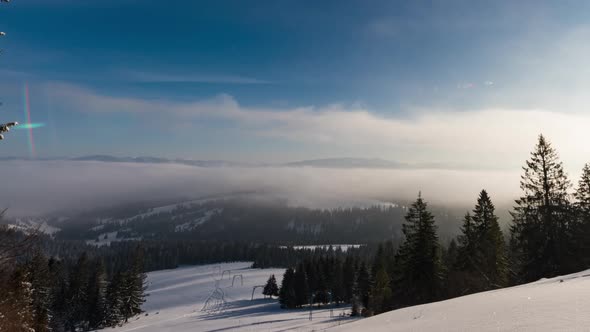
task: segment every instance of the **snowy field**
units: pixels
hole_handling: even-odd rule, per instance
[[[285,269],[250,269],[251,263],[226,263],[221,264],[179,268],[148,273],[148,296],[143,308],[146,314],[131,319],[129,323],[115,329],[106,330],[119,332],[128,331],[147,332],[164,331],[197,331],[201,332],[242,331],[319,331],[332,327],[351,322],[350,317],[340,317],[345,308],[334,308],[330,318],[330,309],[326,308],[318,309],[314,307],[313,320],[309,322],[309,311],[304,309],[296,310],[281,310],[276,299],[263,299],[261,287],[257,289],[251,301],[253,286],[264,285],[271,274],[275,275],[279,286]],[[225,299],[225,305],[215,305],[221,292],[217,291],[211,299],[210,295],[215,291],[216,279]],[[236,277],[232,288],[234,276],[242,275],[243,286],[240,281],[240,277]],[[208,298],[210,298],[208,308],[203,310]],[[231,270],[231,274],[226,273],[222,276],[224,270]]]
[[[439,302],[397,310],[370,318],[358,320],[341,316],[345,309],[335,307],[330,318],[330,308],[313,309],[313,321],[309,321],[309,310],[281,310],[276,300],[264,299],[259,288],[251,301],[253,286],[264,285],[270,274],[275,274],[279,286],[284,269],[249,269],[250,263],[229,263],[182,268],[148,273],[149,295],[144,306],[147,315],[134,318],[128,323],[111,331],[121,332],[126,331],[150,332],[161,331],[195,331],[204,332],[241,331],[320,331],[337,332],[368,331],[372,332],[393,331],[590,331],[590,270],[562,277],[541,280],[530,284],[476,294]],[[215,295],[210,301],[207,310],[203,310],[207,300],[214,293],[216,282],[223,293],[225,304],[215,306]],[[232,288],[233,276],[243,275],[243,286],[237,276]],[[221,277],[224,270],[231,270],[231,277],[226,273]]]
[[[363,245],[359,244],[328,244],[324,245],[298,245],[292,246],[293,249],[298,250],[314,250],[320,248],[326,250],[330,248],[330,245],[334,251],[335,250],[339,249],[344,252],[345,252],[350,248],[359,248]],[[286,246],[280,246],[280,248],[289,248]]]
[[[590,270],[562,277],[541,280],[533,283],[505,289],[481,293],[444,301],[401,309],[328,330],[332,332],[367,331],[373,332],[388,331],[542,331],[590,331]]]

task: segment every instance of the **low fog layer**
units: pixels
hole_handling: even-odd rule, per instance
[[[207,168],[169,164],[143,164],[71,161],[6,161],[0,163],[0,169],[3,179],[0,194],[0,206],[9,208],[10,215],[36,215],[66,210],[81,210],[146,200],[186,197],[197,198],[203,196],[245,191],[255,191],[273,198],[286,199],[289,205],[316,208],[333,208],[342,206],[369,205],[382,201],[401,202],[413,200],[420,190],[425,199],[432,203],[450,206],[471,206],[482,188],[489,191],[497,205],[506,205],[519,194],[519,171],[413,170],[363,169],[334,169],[305,167]]]

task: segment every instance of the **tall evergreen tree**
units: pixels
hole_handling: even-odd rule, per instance
[[[373,314],[377,314],[381,313],[390,309],[392,297],[392,291],[390,287],[391,280],[384,266],[382,266],[376,271],[374,279],[374,283],[372,288],[369,303],[369,307]]]
[[[582,170],[582,174],[575,192],[574,196],[576,200],[575,204],[577,212],[574,239],[577,249],[576,255],[579,260],[579,265],[578,269],[587,269],[590,265],[590,164],[586,164]]]
[[[33,327],[35,324],[33,303],[32,296],[32,286],[28,279],[26,270],[21,267],[17,267],[10,275],[0,286],[0,291],[2,291],[0,298],[0,331],[29,332],[34,331]]]
[[[456,265],[453,267],[459,271],[474,270],[474,263],[473,259],[476,255],[476,244],[477,246],[476,232],[471,215],[468,213],[464,216],[463,223],[461,229],[461,233],[458,237],[458,241]]]
[[[107,302],[107,306],[106,325],[114,327],[119,323],[125,318],[123,314],[123,297],[124,279],[124,275],[121,271],[117,271],[114,275],[112,279],[107,288],[106,298]]]
[[[354,300],[359,303],[365,308],[367,308],[369,303],[370,293],[372,284],[370,275],[367,267],[364,262],[360,265],[356,275],[354,291]]]
[[[90,264],[88,256],[85,251],[79,258],[73,269],[69,279],[69,285],[67,297],[68,299],[67,307],[66,328],[71,331],[74,331],[78,329],[86,329],[88,325],[87,309],[90,271]]]
[[[508,266],[504,238],[498,222],[498,218],[495,214],[495,207],[486,191],[482,190],[478,198],[477,204],[474,209],[472,218],[477,240],[475,262],[475,271],[482,276],[485,282],[484,288],[485,290],[503,287],[507,285]]]
[[[263,290],[263,295],[271,297],[280,295],[278,294],[278,290],[279,291],[274,274],[269,277],[269,278]]]
[[[89,324],[91,328],[101,328],[107,326],[107,317],[108,315],[107,300],[106,296],[108,283],[107,276],[104,263],[102,259],[98,259],[93,269],[89,284],[88,305],[88,310]]]
[[[60,332],[65,330],[68,308],[68,283],[66,269],[63,262],[52,257],[48,260],[48,264],[49,281],[52,286],[50,294],[51,302],[51,312],[50,327],[52,331]]]
[[[28,279],[31,285],[32,295],[31,293],[34,321],[33,329],[37,332],[45,332],[50,330],[50,318],[52,315],[50,311],[51,305],[51,291],[50,278],[47,259],[45,257],[40,251],[36,251],[34,255],[26,267]]]
[[[296,307],[297,301],[295,291],[295,271],[291,268],[287,268],[284,274],[279,292],[279,300],[281,307],[290,309]]]
[[[571,212],[568,191],[570,183],[554,148],[541,134],[537,144],[525,166],[520,185],[523,195],[515,201],[516,205],[512,213],[513,221],[511,228],[512,237],[511,250],[517,251],[511,255],[518,259],[523,281],[531,281],[541,278],[571,272],[570,231],[570,222]]]
[[[344,261],[342,269],[343,288],[344,296],[344,302],[351,303],[353,295],[353,292],[355,281],[356,272],[354,259],[350,256],[347,256]]]
[[[122,301],[122,307],[121,311],[125,319],[125,323],[130,318],[142,312],[141,305],[145,302],[146,278],[147,276],[144,271],[143,264],[143,252],[140,248],[136,248],[133,255],[131,268],[123,274]]]
[[[311,294],[310,288],[308,283],[308,279],[304,264],[300,263],[297,267],[295,271],[294,278],[294,289],[296,301],[296,306],[299,307],[309,303],[310,298]]]
[[[434,218],[427,208],[427,204],[419,194],[417,201],[412,204],[405,218],[407,222],[402,225],[402,230],[405,236],[405,241],[400,248],[396,256],[398,272],[394,285],[396,294],[401,305],[414,305],[433,301],[437,299],[442,278],[440,251]]]

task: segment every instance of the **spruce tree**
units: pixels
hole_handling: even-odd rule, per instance
[[[390,287],[390,278],[385,268],[386,267],[380,267],[375,274],[375,278],[374,284],[372,288],[369,303],[369,308],[373,314],[377,314],[381,313],[390,309],[390,307],[392,296],[392,291]]]
[[[34,255],[26,267],[28,279],[31,285],[32,295],[31,293],[34,322],[33,329],[37,332],[45,332],[50,330],[50,317],[53,316],[50,311],[51,303],[51,286],[47,260],[40,251],[36,251]]]
[[[50,294],[51,305],[50,310],[52,316],[50,320],[50,327],[52,331],[63,331],[65,330],[68,308],[68,283],[66,269],[63,262],[52,257],[49,259],[48,264],[49,281],[52,286]]]
[[[469,271],[474,270],[474,263],[473,259],[476,255],[476,247],[477,241],[476,236],[476,232],[471,215],[468,213],[464,216],[463,223],[461,229],[461,233],[458,237],[458,241],[456,265],[455,264],[454,268],[460,271]]]
[[[263,291],[263,295],[268,296],[272,298],[274,296],[278,296],[278,288],[274,274],[272,275],[271,275],[267,281],[266,285],[264,287]]]
[[[354,296],[355,300],[361,304],[363,308],[367,308],[369,302],[371,287],[371,278],[366,265],[363,261],[360,266],[356,274],[356,277],[354,291]]]
[[[295,291],[294,281],[295,275],[295,271],[291,268],[287,268],[283,276],[281,287],[279,291],[279,301],[282,308],[286,308],[290,309],[295,307],[297,305],[297,301]]]
[[[590,164],[586,164],[583,169],[581,177],[578,183],[578,186],[574,195],[576,200],[575,205],[577,211],[574,242],[575,242],[577,248],[576,255],[579,259],[579,264],[578,269],[587,269],[590,265]]]
[[[107,325],[108,308],[107,307],[107,290],[108,282],[104,263],[102,259],[98,259],[91,276],[89,284],[88,309],[89,324],[91,328],[101,328]]]
[[[512,244],[511,242],[512,258],[518,260],[523,281],[532,281],[544,277],[548,277],[571,272],[571,246],[570,222],[571,212],[568,191],[570,183],[554,148],[541,134],[536,146],[523,169],[524,173],[521,177],[520,185],[523,195],[515,201],[516,205],[512,213],[513,221],[511,228]]]
[[[123,295],[124,279],[124,275],[121,271],[117,271],[114,275],[112,279],[107,288],[106,298],[107,302],[107,306],[106,325],[114,327],[121,322],[125,318],[123,314]]]
[[[302,263],[298,265],[294,275],[294,289],[296,302],[296,306],[300,307],[309,303],[309,299],[311,294],[311,292],[308,281],[308,277],[305,269]]]
[[[353,288],[354,290],[356,272],[354,259],[348,254],[344,261],[342,269],[343,291],[343,301],[346,303],[351,303],[353,295]]]
[[[89,287],[88,283],[90,278],[90,264],[87,253],[85,251],[79,258],[74,267],[69,279],[68,298],[66,317],[66,329],[73,331],[77,329],[86,329],[88,324],[87,308],[88,300],[88,293]]]
[[[4,275],[0,274],[1,279],[0,290],[2,296],[0,296],[0,331],[30,332],[35,324],[34,315],[34,309],[32,305],[32,285],[28,280],[27,271],[23,268],[19,266],[8,275],[8,271],[4,270]]]
[[[122,308],[121,312],[125,318],[125,323],[130,318],[142,312],[141,305],[145,302],[146,278],[147,276],[144,271],[143,264],[143,251],[137,247],[132,258],[132,265],[130,269],[123,274],[122,299]]]
[[[412,305],[430,302],[437,299],[442,279],[442,271],[440,257],[440,251],[434,218],[427,208],[427,204],[419,194],[417,201],[412,204],[405,218],[407,222],[401,227],[406,239],[398,251],[396,258],[398,272],[394,283],[396,294],[401,305]]]
[[[495,207],[486,191],[482,189],[472,215],[473,225],[475,229],[477,244],[476,256],[474,257],[475,265],[475,271],[482,276],[485,282],[484,289],[486,290],[503,287],[507,285],[508,268],[504,238],[498,222],[498,218],[495,214]]]

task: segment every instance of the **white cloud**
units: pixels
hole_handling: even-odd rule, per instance
[[[0,195],[0,208],[7,207],[12,215],[31,215],[63,210],[82,210],[148,200],[183,198],[194,198],[211,195],[253,191],[264,197],[284,199],[291,205],[315,208],[332,208],[344,206],[373,205],[380,201],[404,203],[415,199],[419,190],[430,203],[451,206],[471,207],[481,188],[487,188],[497,205],[506,206],[518,193],[518,172],[492,171],[346,169],[272,167],[232,168],[228,167],[206,168],[169,164],[142,164],[70,161],[2,161],[0,165],[0,171],[4,178]]]
[[[408,162],[439,162],[492,168],[520,166],[533,147],[539,133],[543,133],[555,144],[565,161],[573,167],[580,168],[590,154],[590,130],[590,115],[575,113],[562,113],[545,110],[491,109],[460,112],[433,110],[421,110],[409,118],[399,118],[377,114],[362,108],[349,108],[340,105],[279,109],[243,107],[229,95],[221,95],[215,98],[186,103],[173,102],[168,100],[151,100],[135,98],[104,96],[87,89],[64,84],[52,84],[47,87],[47,92],[57,101],[71,108],[86,112],[127,112],[160,117],[166,117],[167,121],[196,121],[205,118],[220,118],[231,122],[241,130],[255,136],[292,141],[308,146],[310,151],[319,146],[344,151],[353,156],[370,155]]]

